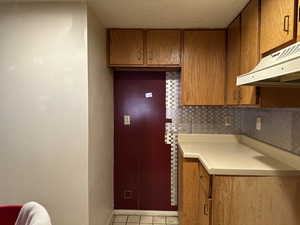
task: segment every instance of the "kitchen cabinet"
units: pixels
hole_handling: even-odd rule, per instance
[[[200,179],[201,176],[209,177],[208,174],[203,175],[206,171],[200,170],[200,165],[197,159],[184,159],[180,152],[178,156],[179,158],[179,205],[178,203],[179,223],[182,225],[209,225],[209,210],[210,210],[208,189],[205,189],[204,186],[209,187],[209,183],[204,179]]]
[[[241,74],[247,73],[252,70],[256,66],[259,61],[260,57],[259,50],[259,0],[251,0],[244,10],[242,11],[241,16],[241,62],[240,69]],[[256,87],[250,86],[241,86],[240,89],[240,105],[258,105],[258,97]]]
[[[229,105],[239,105],[239,93],[240,89],[236,84],[236,79],[239,74],[240,76],[240,67],[241,39],[241,25],[240,16],[239,16],[230,24],[227,30],[227,70],[226,77],[227,75],[226,84],[226,104]]]
[[[297,29],[298,27],[297,32],[297,41],[300,41],[300,11],[299,12],[299,13],[297,17],[297,22],[298,20],[297,25]],[[298,0],[298,10],[300,10],[300,6],[300,1]]]
[[[147,65],[180,65],[181,49],[181,30],[149,30],[146,35],[147,51]]]
[[[213,185],[212,189],[213,203],[212,215],[213,221],[212,225],[279,225],[286,224],[291,225],[295,225],[299,224],[300,218],[299,212],[300,208],[299,202],[300,198],[299,190],[300,186],[300,181],[299,176],[271,177],[239,176],[215,176],[213,179]]]
[[[181,67],[181,30],[161,30],[125,29],[110,29],[108,38],[109,42],[108,61],[110,67],[129,68],[129,67],[138,68],[158,67],[162,68],[173,67]]]
[[[109,63],[113,65],[142,65],[144,60],[143,55],[143,50],[144,46],[143,41],[143,30],[132,30],[114,29],[109,31]]]
[[[300,89],[298,88],[293,88],[273,87],[262,87],[260,93],[261,91],[261,107],[270,108],[289,108],[300,107],[300,100],[299,102],[300,96]]]
[[[297,0],[261,0],[261,27],[260,46],[261,54],[263,54],[278,47],[296,40],[296,33],[297,27],[295,17],[297,17]]]
[[[205,170],[200,161],[194,158],[184,158],[180,151],[179,156],[179,221],[181,225],[272,225],[280,225],[284,224],[293,225],[298,225],[300,220],[300,214],[298,213],[300,209],[300,176],[235,176],[209,175]]]
[[[233,27],[238,27],[238,18],[228,27],[227,54],[227,72],[226,95],[226,105],[256,105],[262,107],[278,107],[282,108],[291,107],[300,107],[300,103],[295,99],[298,99],[300,95],[300,90],[296,88],[260,87],[260,88],[249,86],[242,86],[238,88],[234,86],[235,73],[239,70],[235,67],[238,63],[238,55],[237,51],[239,39],[238,38],[239,32]],[[260,59],[260,54],[259,39],[261,42],[259,31],[259,1],[255,0],[252,0],[241,13],[241,41],[240,64],[240,74],[246,73],[252,70],[257,64]],[[266,2],[271,2],[268,0],[263,0],[262,5]],[[271,7],[268,11],[278,10]],[[269,40],[273,34],[268,34]],[[277,0],[273,4],[279,4]],[[290,1],[291,4],[294,4],[294,1]]]
[[[226,35],[225,30],[185,30],[184,35],[183,66],[181,76],[181,101],[182,105],[224,105],[225,79],[225,57]]]

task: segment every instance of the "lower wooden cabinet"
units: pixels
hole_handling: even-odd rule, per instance
[[[210,192],[209,188],[210,184],[208,174],[201,168],[199,163],[197,159],[183,159],[181,154],[179,154],[179,202],[178,206],[179,216],[179,221],[180,225],[210,225],[210,201],[209,196]]]
[[[292,225],[296,225],[300,223],[300,191],[300,177],[275,177],[235,176],[214,176],[213,181],[212,193],[213,199],[213,207],[212,211],[213,225]]]
[[[208,175],[204,168],[200,163],[198,159],[189,159],[183,158],[181,153],[179,153],[179,216],[180,225],[300,225],[300,176],[271,176],[267,177],[259,176],[226,176]]]

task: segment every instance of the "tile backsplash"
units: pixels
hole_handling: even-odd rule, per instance
[[[248,108],[244,108],[242,114],[241,133],[259,140],[273,145],[281,148],[287,151],[300,155],[300,109],[268,109]],[[261,118],[262,124],[261,130],[256,130],[256,120],[257,116]]]

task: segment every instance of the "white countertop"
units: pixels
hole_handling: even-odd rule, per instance
[[[179,134],[178,142],[184,158],[198,158],[210,175],[250,175],[263,176],[286,175],[300,175],[300,157],[267,144],[258,141],[242,135],[229,135],[207,134]]]

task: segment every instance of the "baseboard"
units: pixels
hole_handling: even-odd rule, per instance
[[[114,215],[138,215],[155,216],[178,216],[178,212],[176,211],[163,211],[145,210],[114,210]]]
[[[114,212],[114,210],[113,210],[108,218],[106,222],[106,225],[112,225],[113,218]]]

